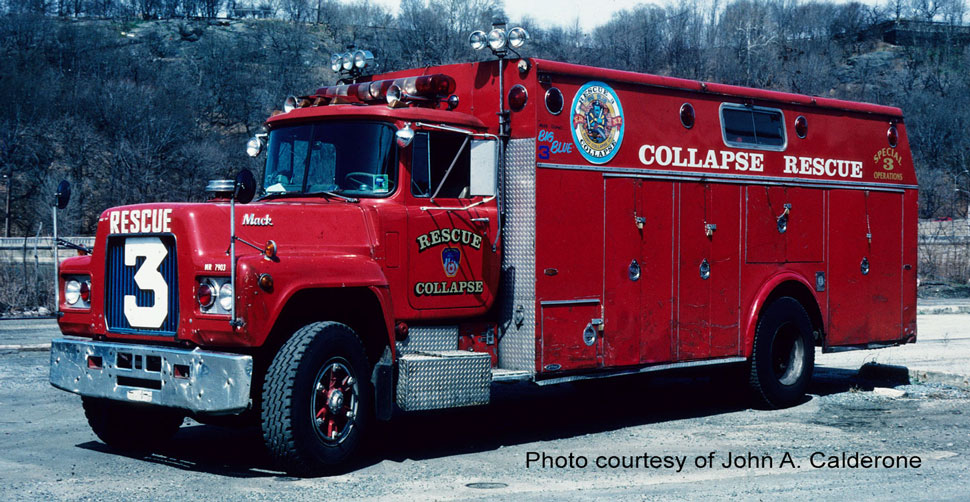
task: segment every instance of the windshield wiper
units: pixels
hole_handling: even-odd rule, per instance
[[[315,192],[311,192],[306,195],[323,195],[336,198],[343,200],[347,202],[352,202],[354,203],[359,202],[359,199],[339,194],[335,192],[329,191],[319,191]]]
[[[261,201],[285,198],[292,198],[318,196],[322,195],[331,198],[336,198],[348,202],[359,202],[359,199],[342,195],[331,191],[317,191],[313,192],[278,192],[265,194],[258,200]]]

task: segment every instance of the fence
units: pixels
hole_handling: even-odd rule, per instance
[[[0,314],[44,307],[51,310],[54,306],[53,269],[54,256],[51,237],[15,237],[13,238],[0,238]],[[90,247],[94,246],[94,237],[67,237],[68,241]],[[76,254],[74,250],[62,249],[57,253],[61,260]]]
[[[53,252],[51,246],[51,237],[16,237],[12,238],[0,238],[0,314],[12,309],[44,307],[53,308]],[[923,283],[967,284],[970,279],[970,230],[967,220],[950,220],[946,221],[925,221],[920,223],[918,253],[919,276]],[[91,248],[94,244],[94,237],[69,237],[65,240]],[[76,253],[69,249],[61,249],[58,255],[61,260]]]

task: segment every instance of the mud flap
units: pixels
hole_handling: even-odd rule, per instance
[[[371,379],[375,394],[374,404],[376,419],[383,421],[387,421],[391,420],[394,409],[394,366],[389,348],[385,348],[383,355],[374,368]]]

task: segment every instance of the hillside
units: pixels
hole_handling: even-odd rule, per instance
[[[298,94],[336,80],[329,68],[330,54],[352,43],[376,53],[379,71],[480,58],[465,45],[468,31],[485,27],[496,6],[488,2],[448,17],[433,9],[446,4],[410,2],[397,18],[377,9],[358,12],[334,3],[336,22],[307,23],[268,19],[155,20],[64,18],[31,14],[10,14],[0,17],[0,117],[0,168],[12,173],[10,235],[34,235],[49,218],[48,195],[58,179],[69,178],[75,187],[75,200],[64,219],[65,233],[90,234],[102,209],[121,204],[160,200],[198,200],[207,179],[226,176],[242,167],[260,168],[242,152],[245,141],[288,94]],[[950,98],[967,96],[970,84],[963,38],[910,37],[903,46],[886,42],[885,12],[855,4],[757,2],[741,0],[707,10],[696,5],[670,7],[642,6],[619,14],[592,33],[562,28],[542,30],[523,20],[533,39],[521,55],[899,106],[903,108],[922,187],[921,216],[964,216],[970,184],[966,163],[970,108],[954,105]]]

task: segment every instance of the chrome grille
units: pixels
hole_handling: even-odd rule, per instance
[[[178,281],[175,239],[172,234],[159,235],[109,236],[107,247],[105,282],[105,318],[110,332],[174,336],[178,325]],[[142,252],[149,249],[156,261],[161,255],[164,247],[164,255],[156,269],[145,263],[150,258]],[[163,312],[151,310],[158,302],[159,293],[164,291],[167,307]],[[125,312],[125,297],[135,297],[134,309],[130,312]],[[137,273],[142,273],[142,285],[152,289],[141,289],[134,278]],[[126,265],[126,252],[134,259],[134,265]]]

